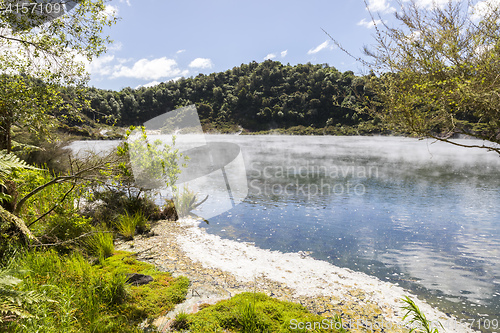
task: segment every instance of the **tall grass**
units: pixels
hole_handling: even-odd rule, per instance
[[[131,215],[127,212],[119,216],[118,217],[116,226],[119,234],[127,240],[132,240],[134,237],[138,228],[141,229],[146,229],[147,220],[144,215],[140,212]]]
[[[242,304],[238,314],[238,322],[241,326],[241,331],[244,333],[254,333],[261,332],[262,330],[259,324],[259,318],[257,315],[255,307],[255,302],[247,301]]]
[[[100,231],[90,236],[85,240],[84,245],[90,255],[96,256],[101,262],[112,255],[114,251],[113,234],[110,232]]]
[[[185,217],[189,215],[193,210],[203,203],[206,199],[201,201],[197,203],[197,194],[193,191],[189,190],[189,188],[185,187],[176,193],[174,197],[175,208],[179,217]]]
[[[32,316],[21,321],[14,321],[0,326],[7,332],[126,332],[131,332],[136,330],[129,329],[127,321],[119,316],[116,306],[122,303],[126,297],[125,286],[126,277],[122,274],[109,273],[105,274],[95,266],[91,266],[80,254],[73,254],[62,258],[54,251],[47,252],[34,252],[28,253],[18,259],[18,265],[27,272],[21,285],[21,291],[36,291],[51,300],[26,305],[26,309]]]
[[[417,331],[425,330],[426,333],[439,333],[438,328],[434,327],[433,329],[433,323],[427,319],[425,315],[414,302],[414,301],[407,296],[401,299],[406,305],[401,308],[406,311],[405,315],[403,317],[403,321],[409,318],[408,324],[411,328],[409,333]],[[438,323],[442,328],[442,324],[438,322]]]

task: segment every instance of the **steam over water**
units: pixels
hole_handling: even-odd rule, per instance
[[[209,219],[209,224],[204,226],[208,232],[230,239],[253,242],[260,248],[290,252],[309,251],[312,257],[330,262],[335,265],[361,271],[409,289],[443,311],[464,318],[480,320],[496,321],[498,329],[500,318],[500,155],[480,149],[469,149],[432,141],[393,137],[315,137],[293,136],[227,136],[209,135],[207,141],[237,143],[240,147],[245,161],[249,190],[247,198],[240,204],[223,214]]]
[[[210,139],[218,141],[227,140],[239,144],[243,152],[248,176],[249,194],[245,201],[230,211],[210,220],[206,231],[228,238],[254,242],[258,247],[286,252],[311,251],[311,256],[340,266],[367,273],[410,289],[444,311],[465,318],[500,320],[500,155],[478,149],[468,149],[431,141],[394,137],[368,137],[218,136]]]

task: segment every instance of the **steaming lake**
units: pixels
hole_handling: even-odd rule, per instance
[[[246,168],[249,192],[243,202],[223,214],[209,219],[209,224],[203,226],[208,232],[233,240],[252,242],[258,247],[286,252],[309,251],[312,257],[369,274],[409,289],[443,311],[465,318],[492,322],[500,319],[500,155],[478,149],[468,149],[431,141],[396,137],[239,136],[209,135],[207,141],[230,142],[240,145]],[[90,145],[81,142],[74,144],[73,148]],[[98,145],[113,145],[109,141]]]

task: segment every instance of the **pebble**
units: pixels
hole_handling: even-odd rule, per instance
[[[284,301],[289,301],[302,304],[310,311],[329,319],[336,315],[340,315],[345,325],[351,323],[348,332],[408,332],[407,329],[393,327],[389,330],[383,327],[375,327],[369,323],[391,322],[390,313],[387,308],[366,300],[366,296],[362,290],[356,289],[347,291],[342,300],[332,296],[309,297],[305,296],[296,296],[294,290],[286,285],[269,279],[264,276],[257,276],[251,281],[243,281],[229,272],[205,267],[200,263],[192,260],[182,251],[176,240],[177,235],[186,234],[186,226],[173,221],[159,221],[153,227],[151,236],[137,236],[131,241],[117,241],[115,246],[116,250],[124,250],[138,253],[136,259],[153,264],[161,271],[170,272],[174,277],[181,276],[186,276],[191,282],[185,302],[165,316],[157,319],[154,323],[162,332],[167,332],[170,324],[176,313],[181,312],[196,312],[201,304],[213,304],[220,300],[228,298],[242,292],[261,292]],[[304,253],[305,257],[310,253]]]

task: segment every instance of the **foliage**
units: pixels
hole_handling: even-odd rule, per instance
[[[144,232],[145,230],[149,229],[147,225],[147,220],[144,215],[139,212],[131,215],[127,211],[125,214],[121,215],[117,218],[117,224],[116,226],[119,234],[125,238],[126,240],[130,240],[134,238],[136,231],[140,231]]]
[[[188,319],[188,314],[185,312],[180,312],[176,315],[175,319],[171,325],[171,329],[175,331],[182,330],[180,331],[187,329],[188,327],[187,321]]]
[[[372,98],[373,94],[366,86],[368,78],[356,76],[350,71],[342,73],[326,64],[314,65],[310,63],[291,66],[268,60],[261,63],[253,62],[222,72],[182,79],[175,82],[165,82],[152,87],[135,89],[127,88],[117,91],[102,90],[94,88],[88,89],[87,96],[91,100],[89,108],[85,108],[81,111],[90,118],[94,117],[104,123],[111,117],[121,126],[138,125],[149,119],[181,106],[196,104],[204,132],[228,132],[269,130],[277,128],[286,129],[295,126],[318,128],[338,125],[347,127],[356,126],[370,120],[366,114],[359,113],[364,109],[367,98]],[[376,125],[370,132],[379,132],[381,127]],[[322,131],[314,134],[324,135]]]
[[[0,150],[0,188],[5,187],[5,181],[9,179],[13,178],[12,175],[15,170],[22,169],[36,169],[25,162],[21,160],[15,155],[4,150]],[[9,200],[13,197],[0,191],[0,203],[5,200]]]
[[[432,328],[432,322],[426,319],[425,314],[421,312],[417,305],[407,295],[402,299],[407,305],[401,308],[406,311],[403,320],[410,318],[408,324],[411,328],[410,333],[414,331],[418,331],[422,329],[427,333],[440,333],[436,327]],[[442,327],[440,323],[438,324]]]
[[[109,228],[115,227],[115,223],[120,215],[127,214],[131,215],[138,214],[143,215],[146,220],[156,220],[168,218],[172,216],[171,210],[166,207],[161,209],[155,203],[151,197],[143,193],[140,195],[133,193],[128,194],[127,191],[121,190],[117,188],[111,188],[104,190],[100,188],[93,190],[93,194],[82,208],[84,215],[92,218],[95,224],[104,224]],[[139,225],[138,233],[143,233],[149,231],[147,223]]]
[[[118,154],[121,155],[129,154],[130,158],[130,162],[129,171],[132,167],[136,186],[142,189],[171,188],[174,192],[176,188],[175,184],[181,171],[180,166],[186,167],[185,162],[189,159],[181,153],[175,147],[175,136],[173,136],[171,145],[165,143],[158,139],[151,142],[148,138],[145,127],[142,125],[138,131],[132,126],[127,133],[128,142],[125,143],[123,147],[118,147]]]
[[[5,322],[31,317],[31,314],[24,309],[24,304],[29,304],[38,303],[44,299],[40,295],[32,291],[27,292],[14,289],[23,281],[15,277],[23,272],[18,269],[0,268],[0,327]]]
[[[184,186],[182,190],[177,190],[174,196],[173,200],[175,204],[175,208],[179,217],[184,217],[188,215],[196,208],[202,204],[206,199],[206,198],[198,202],[197,201],[197,195],[194,191],[188,190],[190,189]]]
[[[31,304],[26,307],[33,317],[5,323],[0,328],[10,332],[140,332],[138,325],[146,319],[157,317],[165,311],[172,309],[175,304],[183,300],[187,291],[188,281],[184,278],[173,279],[170,274],[156,271],[152,265],[139,262],[130,257],[131,253],[119,252],[115,255],[103,261],[101,265],[91,265],[78,253],[62,257],[52,251],[27,253],[15,261],[19,268],[29,268],[23,275],[23,281],[19,286],[21,291],[34,291],[52,300]],[[148,285],[140,286],[130,286],[125,283],[127,273],[134,272],[148,274],[154,277],[154,281]]]
[[[38,6],[28,5],[29,1],[24,3],[14,0],[1,0],[0,5],[3,9],[0,18],[0,46],[2,50],[0,57],[0,98],[0,149],[11,149],[11,132],[13,126],[30,126],[29,130],[39,133],[47,133],[48,126],[57,120],[48,114],[67,104],[74,105],[66,110],[77,108],[77,99],[65,104],[59,89],[61,84],[80,85],[87,80],[84,63],[104,53],[110,38],[101,36],[103,26],[110,26],[116,22],[115,16],[106,12],[105,0],[75,0],[76,6],[65,13],[62,3],[50,3],[51,14],[47,14],[48,3]],[[67,3],[66,8],[74,7]]]
[[[102,264],[103,260],[113,255],[114,250],[113,235],[111,232],[106,232],[100,231],[93,234],[86,239],[84,244],[89,254],[97,257]]]
[[[13,0],[1,0],[1,7],[5,9],[0,21],[3,53],[0,59],[0,67],[2,71],[23,73],[52,80],[63,80],[67,82],[75,82],[81,78],[83,69],[76,54],[88,60],[105,52],[106,45],[110,42],[109,38],[101,36],[103,26],[110,26],[116,22],[116,17],[112,14],[105,14],[106,6],[104,0],[76,0],[76,6],[67,5],[68,11],[64,11],[61,5],[56,8],[52,6],[52,15],[47,15],[48,6],[26,6],[18,11],[16,7],[17,2]],[[47,9],[44,13],[34,9]]]
[[[239,306],[241,307],[239,311],[238,322],[241,327],[242,332],[249,333],[255,333],[264,331],[267,327],[260,321],[255,308],[255,301],[246,301]]]
[[[197,313],[188,315],[187,324],[190,332],[207,332],[222,331],[226,330],[244,332],[343,332],[342,328],[338,331],[331,329],[330,320],[328,320],[329,328],[325,325],[321,328],[316,327],[312,329],[295,329],[291,328],[291,320],[295,319],[299,322],[321,322],[326,318],[321,316],[309,313],[306,308],[299,304],[295,303],[280,301],[260,293],[242,293],[234,296],[230,299],[221,301],[216,304],[205,307]],[[339,322],[339,318],[333,318],[332,322]]]
[[[55,184],[40,191],[34,196],[27,200],[25,205],[18,214],[42,241],[54,243],[71,239],[90,231],[92,227],[92,220],[81,215],[78,210],[78,202],[86,194],[84,182],[76,186],[70,183],[55,183]],[[24,197],[35,189],[46,184],[55,178],[48,170],[29,170],[18,174],[18,185],[17,189],[20,197]],[[38,220],[41,216],[45,216],[42,219]]]
[[[55,122],[55,119],[49,115],[47,111],[54,110],[62,101],[57,87],[53,85],[37,81],[23,75],[14,75],[0,74],[0,124],[1,128],[0,133],[0,149],[5,149],[10,152],[13,145],[12,138],[12,131],[14,126],[21,128],[28,128],[27,132],[36,133],[40,137],[47,136]],[[0,58],[0,68],[1,66],[1,56]]]
[[[371,75],[371,88],[376,93],[379,103],[373,113],[395,130],[433,138],[453,143],[449,139],[458,133],[500,144],[500,85],[497,74],[500,70],[500,37],[499,33],[500,7],[497,2],[489,1],[465,0],[441,2],[434,2],[424,5],[415,0],[407,1],[398,0],[399,10],[396,15],[398,25],[389,27],[383,23],[377,25],[376,42],[374,49],[365,48],[365,53],[374,59],[369,65],[379,76]],[[500,149],[494,148],[496,152],[500,153]],[[488,149],[487,145],[479,146]],[[474,145],[464,144],[469,147]]]

